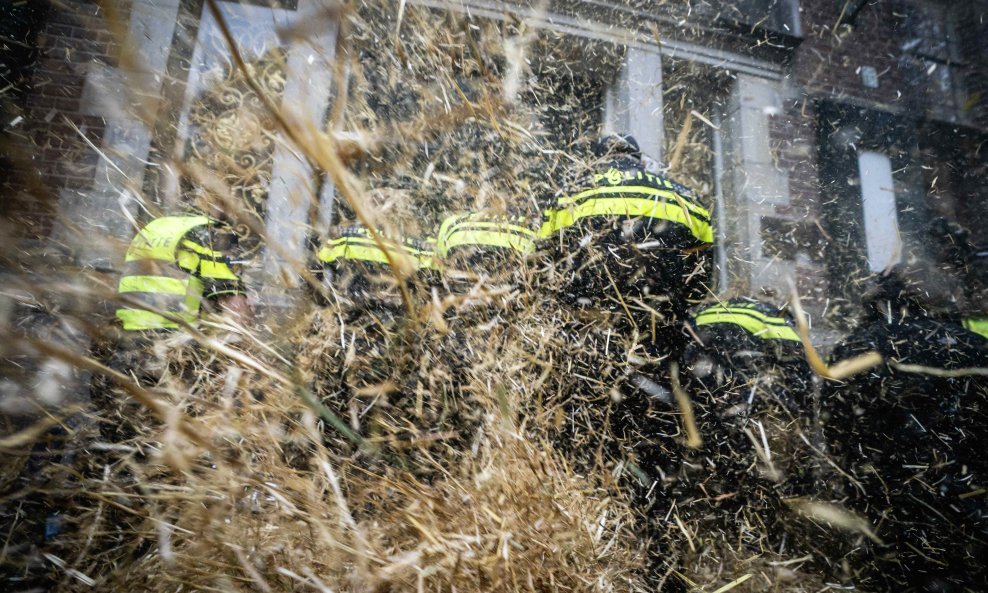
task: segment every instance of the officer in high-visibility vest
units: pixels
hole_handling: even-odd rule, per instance
[[[856,329],[833,349],[832,362],[843,361],[872,350],[882,355],[883,364],[839,383],[825,382],[821,399],[827,420],[824,426],[831,454],[854,480],[843,487],[847,506],[882,527],[878,534],[885,542],[866,561],[861,587],[877,590],[979,590],[988,579],[988,571],[980,560],[988,554],[988,512],[981,487],[988,479],[988,414],[984,403],[988,400],[988,338],[979,332],[985,328],[976,316],[964,320],[951,301],[960,293],[926,290],[932,283],[911,261],[884,274],[865,299],[866,312]],[[952,282],[936,283],[964,291],[956,277]],[[938,264],[929,264],[934,279],[942,268]],[[932,292],[939,300],[928,299]]]
[[[407,283],[414,278],[424,279],[434,268],[434,246],[431,242],[411,239],[395,239],[380,231],[377,232],[377,241],[366,228],[354,226],[340,228],[320,246],[316,256],[328,274],[327,279],[336,291],[357,306],[362,304],[379,305],[397,305],[400,299],[395,290],[398,282]]]
[[[607,424],[607,430],[598,431],[613,453],[631,457],[646,482],[642,494],[650,499],[656,479],[678,464],[671,435],[680,429],[669,387],[667,361],[678,360],[684,343],[681,323],[688,318],[689,301],[702,298],[707,270],[706,253],[714,238],[709,213],[691,190],[649,170],[634,137],[606,136],[594,142],[588,162],[568,179],[545,211],[537,248],[545,265],[534,275],[567,306],[574,319],[561,328],[562,337],[586,358],[580,376],[587,386],[570,389],[573,398],[559,405],[586,423]],[[599,390],[602,378],[613,388],[613,393]]]
[[[474,365],[485,364],[492,351],[496,351],[502,331],[490,325],[492,319],[508,320],[502,327],[509,325],[528,300],[515,297],[530,288],[528,258],[536,249],[536,234],[523,217],[494,215],[483,212],[451,214],[441,222],[435,241],[435,249],[438,277],[445,292],[455,295],[468,295],[461,299],[457,297],[448,300],[460,305],[443,310],[443,329],[435,343],[435,348],[442,357],[449,380],[454,389],[467,385],[470,381],[469,368]]]
[[[248,313],[245,287],[226,251],[236,242],[236,236],[229,227],[204,215],[162,216],[150,222],[137,233],[126,252],[123,273],[118,286],[121,303],[115,314],[125,331],[176,330],[184,324],[197,324],[204,300],[217,302],[226,310],[243,319]]]
[[[325,274],[324,280],[334,296],[327,309],[316,313],[329,328],[339,328],[340,336],[327,340],[314,369],[312,389],[329,409],[350,420],[350,428],[358,434],[373,436],[386,424],[382,420],[389,410],[406,402],[398,396],[399,401],[389,401],[387,386],[398,386],[398,394],[415,392],[415,384],[405,384],[415,378],[416,365],[411,363],[409,354],[415,350],[408,340],[419,340],[423,329],[417,325],[424,288],[429,286],[434,268],[432,242],[396,237],[380,230],[372,234],[366,227],[348,226],[335,229],[321,244],[316,254]],[[410,304],[413,310],[411,317],[405,306]],[[412,326],[417,331],[403,331]]]
[[[773,398],[795,411],[803,406],[812,376],[800,338],[795,329],[793,320],[773,305],[745,298],[738,298],[701,307],[692,318],[691,325],[695,337],[686,348],[682,358],[684,368],[703,391],[711,395],[711,403],[722,408],[721,413],[731,407],[734,414],[747,414],[765,397]]]
[[[579,176],[566,193],[555,199],[539,232],[547,251],[553,255],[556,281],[562,297],[571,303],[617,311],[632,311],[639,329],[644,333],[650,326],[669,327],[686,318],[689,300],[702,298],[708,262],[704,252],[714,241],[710,213],[688,188],[647,170],[637,143],[632,136],[604,136],[594,144],[594,160],[586,173]]]
[[[793,319],[774,304],[741,297],[705,304],[695,309],[685,329],[690,339],[680,359],[679,378],[701,441],[695,448],[669,447],[668,457],[680,456],[680,464],[669,469],[678,479],[669,487],[667,496],[681,503],[702,499],[723,500],[717,506],[719,512],[701,520],[699,510],[694,518],[711,529],[744,536],[740,524],[733,515],[756,517],[763,522],[764,546],[779,545],[789,539],[788,522],[779,510],[789,498],[815,492],[816,468],[810,441],[814,420],[807,396],[813,386],[812,375]]]
[[[442,221],[435,240],[435,253],[449,283],[456,285],[473,284],[483,275],[500,280],[502,275],[519,272],[525,258],[535,252],[537,237],[536,232],[529,227],[523,217],[501,217],[476,212],[453,214]]]

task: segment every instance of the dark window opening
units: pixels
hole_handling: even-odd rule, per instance
[[[908,79],[919,92],[909,93],[907,102],[912,110],[932,112],[939,115],[956,117],[956,112],[964,105],[959,99],[962,93],[962,75],[953,16],[949,6],[921,0],[914,0],[903,7],[905,17],[904,22],[905,40],[902,45],[903,52],[900,57],[900,66]]]
[[[984,148],[988,143],[988,137],[982,132],[966,127],[930,123],[922,130],[920,136],[921,166],[926,192],[926,202],[932,216],[945,218],[962,225],[970,231],[972,240],[979,244],[988,244],[988,229],[975,221],[988,220],[988,189],[984,182],[988,174],[988,163],[983,156]]]

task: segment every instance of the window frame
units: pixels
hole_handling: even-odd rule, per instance
[[[914,25],[907,35],[919,38],[919,42],[915,47],[911,45],[912,39],[902,44],[903,56],[908,56],[923,66],[924,74],[930,84],[938,84],[938,80],[933,77],[934,69],[941,68],[946,72],[949,89],[941,90],[941,96],[950,100],[950,104],[946,105],[942,102],[929,99],[929,93],[923,94],[928,98],[923,107],[933,115],[953,121],[967,121],[963,111],[966,95],[963,69],[966,65],[962,58],[957,29],[957,12],[955,6],[929,0],[909,0],[907,7],[911,12],[906,18],[907,24],[909,18],[926,20],[932,12],[937,14],[943,37],[936,42],[944,44],[944,55],[937,55],[926,50],[930,40],[926,38],[920,38],[921,31]]]

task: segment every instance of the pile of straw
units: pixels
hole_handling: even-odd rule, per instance
[[[39,339],[30,353],[92,372],[91,403],[0,440],[6,459],[0,513],[4,519],[3,576],[17,588],[45,587],[53,590],[464,591],[820,591],[851,572],[842,556],[874,533],[858,517],[829,502],[840,465],[828,456],[813,421],[771,404],[747,422],[728,420],[714,402],[686,389],[669,360],[647,348],[655,328],[630,328],[622,313],[576,309],[559,302],[551,261],[536,257],[498,273],[450,268],[442,278],[382,278],[375,298],[363,303],[319,282],[306,262],[292,262],[314,296],[267,326],[243,327],[213,320],[200,331],[178,332],[137,356],[147,373],[124,374],[112,367],[114,345],[97,324],[85,326],[106,349],[84,356]],[[366,2],[342,7],[335,70],[349,82],[338,86],[327,132],[287,129],[283,117],[254,117],[268,129],[253,136],[285,138],[336,183],[340,224],[371,223],[399,235],[424,235],[452,211],[478,209],[537,218],[582,150],[602,97],[599,85],[552,58],[572,52],[518,18],[499,21],[405,4]],[[666,126],[682,131],[670,139],[671,173],[709,195],[712,185],[706,103],[697,99],[708,74],[672,70]],[[249,210],[264,214],[256,183],[270,173],[237,159],[238,147],[225,146],[182,165],[184,200],[212,199],[237,216],[231,202],[249,192]],[[228,165],[213,181],[195,173],[212,158]],[[605,63],[620,51],[605,45],[583,48]],[[221,182],[232,175],[251,182],[233,192]],[[239,221],[267,240],[255,217]],[[268,144],[240,148],[266,159]],[[257,92],[253,86],[234,76],[239,93]],[[251,113],[273,106],[251,97]],[[271,53],[264,67],[276,68],[279,53]],[[395,282],[409,282],[403,302]],[[555,93],[572,100],[545,103]]]
[[[262,590],[535,590],[630,591],[697,583],[706,591],[733,583],[740,590],[809,590],[820,578],[793,571],[810,558],[791,553],[778,529],[791,520],[781,499],[783,440],[791,437],[793,420],[763,417],[775,465],[770,469],[751,447],[719,444],[693,451],[681,437],[680,409],[631,384],[650,365],[633,339],[554,303],[551,293],[533,290],[522,300],[512,281],[421,307],[423,317],[407,318],[384,307],[356,313],[335,303],[311,312],[298,326],[307,329],[293,352],[273,353],[228,327],[194,341],[178,334],[160,346],[163,362],[156,385],[143,387],[118,374],[94,383],[94,406],[74,422],[73,438],[33,454],[48,464],[40,473],[24,472],[12,517],[12,541],[38,543],[38,531],[56,529],[37,549],[9,547],[8,560],[27,562],[25,582],[54,582],[65,591],[90,588],[157,590],[250,587]],[[703,439],[724,438],[707,419],[715,411],[696,408]],[[619,420],[646,407],[649,421]]]

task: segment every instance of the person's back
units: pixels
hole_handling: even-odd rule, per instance
[[[170,330],[180,329],[183,323],[194,325],[197,321],[204,301],[225,302],[235,298],[239,310],[245,290],[239,275],[235,272],[228,252],[237,239],[228,227],[204,215],[163,216],[151,221],[136,234],[127,251],[118,290],[123,304],[115,313],[125,331]]]
[[[199,345],[185,329],[210,330],[201,322],[205,313],[219,313],[240,322],[251,321],[246,289],[234,257],[240,255],[237,233],[228,225],[201,213],[160,217],[150,221],[137,232],[125,254],[118,286],[115,315],[118,325],[94,344],[93,356],[118,373],[134,379],[143,386],[157,385],[173,372],[200,371],[192,362]],[[96,414],[107,420],[129,412],[135,402],[108,377],[97,372],[90,383],[91,402]],[[97,427],[104,441],[122,441],[132,436],[130,425],[120,425],[113,421],[91,422],[83,419],[79,424]]]
[[[812,373],[806,360],[804,350],[792,319],[774,305],[741,297],[701,307],[691,318],[694,338],[687,347],[682,358],[683,366],[702,391],[708,394],[726,409],[736,407],[737,414],[749,414],[752,407],[758,408],[757,398],[772,399],[796,412],[805,407],[805,400],[810,388]]]
[[[703,454],[718,461],[703,478],[709,487],[738,492],[739,503],[747,499],[750,505],[766,504],[763,498],[773,499],[780,495],[794,495],[809,482],[809,452],[799,437],[812,427],[812,373],[793,320],[780,308],[768,303],[747,298],[737,298],[701,306],[690,319],[691,340],[681,358],[684,388],[692,400],[700,431],[705,440]],[[761,458],[761,466],[752,466],[752,460],[760,459],[749,435],[757,435],[760,441],[768,443],[771,457]]]
[[[595,143],[593,160],[569,179],[546,212],[539,234],[545,272],[538,275],[569,311],[561,335],[574,346],[573,371],[586,386],[577,388],[566,408],[575,419],[573,424],[600,425],[602,451],[630,460],[643,481],[640,502],[648,507],[663,495],[665,480],[659,478],[678,468],[680,445],[675,437],[682,429],[677,406],[671,394],[667,361],[677,360],[684,342],[682,323],[688,316],[689,300],[702,297],[708,262],[705,250],[714,239],[708,212],[688,189],[645,169],[643,158],[633,137],[608,136]]]
[[[634,139],[629,137],[606,137],[596,144],[596,158],[587,172],[568,184],[566,194],[557,197],[539,233],[544,240],[544,249],[553,258],[555,283],[564,299],[580,306],[593,306],[614,311],[628,310],[641,331],[651,327],[670,327],[686,318],[689,300],[702,298],[705,291],[704,283],[709,265],[705,250],[714,241],[710,215],[692,192],[683,186],[646,170]]]
[[[323,356],[326,360],[320,367],[316,391],[325,395],[333,394],[334,400],[325,402],[331,407],[336,407],[341,415],[348,416],[351,406],[370,406],[360,395],[389,384],[400,384],[404,378],[395,360],[405,358],[400,356],[401,349],[408,346],[402,339],[413,334],[404,331],[410,322],[408,306],[412,306],[415,316],[421,301],[418,286],[432,267],[432,247],[426,243],[408,238],[397,238],[380,230],[373,232],[361,226],[336,227],[322,242],[316,254],[326,276],[327,283],[335,298],[329,305],[326,317],[339,326],[340,337],[326,344]]]
[[[359,226],[338,227],[320,246],[316,255],[333,289],[343,300],[347,310],[376,309],[394,311],[401,310],[402,293],[433,268],[434,245],[407,238],[394,238],[380,231],[373,234],[367,229]]]
[[[437,232],[435,250],[437,262],[450,289],[455,291],[468,290],[478,282],[498,284],[513,279],[518,282],[527,257],[535,252],[537,238],[536,233],[523,218],[491,215],[481,212],[455,214],[444,219]]]
[[[988,338],[965,327],[964,317],[954,305],[961,298],[928,299],[930,282],[900,266],[883,275],[865,300],[866,312],[857,328],[833,349],[832,364],[874,350],[883,356],[883,364],[838,383],[826,383],[822,400],[828,419],[825,426],[831,452],[856,480],[845,487],[850,506],[881,525],[877,534],[889,544],[865,561],[874,568],[864,576],[872,581],[861,585],[910,590],[959,591],[988,579],[980,560],[987,552],[988,518],[982,497],[970,494],[988,477],[988,461],[982,451],[988,442],[988,380],[983,371],[988,365]],[[968,327],[978,329],[976,320],[968,319]]]
[[[153,345],[169,335],[178,338],[184,328],[198,326],[204,310],[228,314],[238,321],[249,321],[251,316],[245,286],[231,257],[239,250],[237,235],[229,225],[204,215],[189,214],[156,218],[140,229],[133,239],[126,253],[118,286],[116,318],[123,332],[108,342],[107,362],[111,367],[126,374],[134,374],[144,383],[157,383],[164,367],[169,350],[156,349]]]

